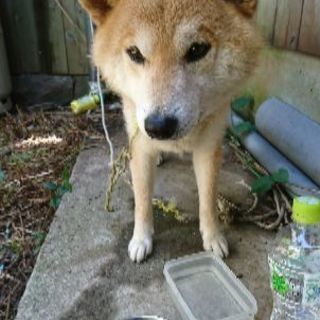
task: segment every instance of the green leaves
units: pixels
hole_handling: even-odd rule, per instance
[[[6,174],[5,173],[1,168],[0,166],[0,185],[4,183],[6,179]]]
[[[64,190],[66,192],[72,192],[72,185],[69,181],[70,179],[70,170],[67,168],[65,168],[62,175],[63,182],[62,183],[62,190]]]
[[[52,191],[55,191],[58,187],[58,185],[54,182],[46,182],[48,183],[44,183],[44,185],[43,185],[45,189]]]
[[[289,172],[285,169],[280,169],[280,170],[273,174],[272,177],[274,181],[274,182],[282,184],[284,184],[288,183],[289,179]]]
[[[251,122],[247,121],[235,126],[233,126],[232,130],[234,134],[238,137],[242,137],[251,132],[255,130],[255,126]]]
[[[271,176],[264,176],[260,178],[259,178],[252,183],[251,188],[252,193],[263,194],[269,191],[273,188],[274,184],[274,182]]]
[[[55,209],[59,209],[58,208],[60,205],[61,201],[61,197],[55,196],[51,199],[50,204],[50,206]]]
[[[69,180],[70,178],[70,172],[68,168],[65,168],[62,174],[62,183],[60,184],[55,183],[57,182],[48,182],[43,185],[45,189],[46,189],[52,192],[53,196],[50,202],[51,207],[55,208],[56,210],[59,206],[61,202],[63,195],[69,192],[72,192],[72,185]]]
[[[289,179],[289,174],[287,170],[285,169],[281,169],[269,176],[264,176],[259,178],[252,183],[251,188],[252,193],[263,194],[269,191],[273,188],[275,184],[284,184],[288,183]]]
[[[253,113],[254,102],[254,98],[251,96],[244,96],[234,100],[231,105],[232,110],[246,120],[242,123],[238,125],[234,125],[232,128],[232,132],[239,138],[241,138],[247,134],[255,130]]]
[[[236,99],[232,102],[231,107],[234,112],[238,114],[242,117],[247,120],[253,121],[253,109],[255,102],[253,97],[251,96],[243,96]]]

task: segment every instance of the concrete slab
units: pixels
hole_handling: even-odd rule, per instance
[[[82,152],[73,171],[72,180],[74,188],[72,193],[65,196],[57,212],[46,240],[42,248],[35,268],[19,306],[17,320],[51,320],[84,319],[89,320],[124,319],[130,316],[149,314],[161,316],[169,320],[181,320],[168,292],[162,272],[164,264],[168,260],[197,252],[202,250],[197,219],[192,219],[187,223],[180,223],[171,218],[156,212],[155,227],[155,252],[146,264],[138,265],[131,263],[127,255],[127,245],[133,229],[133,197],[130,188],[124,183],[120,183],[115,192],[113,204],[116,211],[110,215],[103,210],[107,180],[107,158],[105,149],[98,148]],[[273,235],[248,225],[234,225],[226,230],[231,247],[231,255],[227,263],[253,293],[258,301],[259,307],[258,320],[269,320],[271,306],[266,255],[266,245]],[[175,197],[179,207],[186,210],[188,215],[195,217],[197,198],[193,174],[188,162],[184,160],[175,160],[164,165],[160,170],[156,193],[162,197]],[[243,178],[238,169],[228,160],[219,183],[230,195],[246,201],[248,195],[234,182]],[[230,189],[239,191],[230,194]]]

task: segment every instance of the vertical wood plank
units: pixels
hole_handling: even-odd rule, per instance
[[[12,6],[12,2],[7,0],[0,0],[0,14],[4,33],[5,39],[8,55],[8,57],[11,73],[17,74],[22,72],[22,68],[20,58],[19,49],[14,33],[14,16]]]
[[[259,0],[258,3],[257,13],[256,18],[257,23],[266,39],[271,43],[273,42],[274,29],[275,25],[276,10],[277,6],[277,0]]]
[[[68,68],[67,53],[65,37],[64,30],[64,22],[63,15],[61,11],[54,0],[48,0],[48,43],[47,54],[49,58],[51,66],[51,74],[68,74]]]
[[[70,17],[74,23],[71,23],[69,19],[64,15],[64,21],[66,42],[68,65],[69,69],[69,73],[73,75],[83,75],[88,73],[87,45],[85,34],[85,20],[86,14],[79,4],[77,0],[70,0],[61,2]],[[80,28],[81,34],[79,31]]]
[[[304,2],[302,21],[300,33],[299,44],[299,50],[307,53],[314,54],[320,56],[320,0],[308,0]]]
[[[13,33],[14,39],[11,40],[16,42],[16,47],[17,53],[20,57],[21,67],[21,71],[27,73],[37,73],[41,72],[41,59],[39,53],[39,46],[38,42],[36,20],[34,6],[34,2],[31,0],[10,0],[11,12],[13,16]]]
[[[48,42],[49,38],[48,31],[49,22],[48,15],[49,10],[48,9],[48,0],[30,0],[34,2],[33,3],[33,7],[35,19],[37,36],[38,46],[39,61],[41,65],[41,73],[49,74],[51,71],[51,58],[48,54],[48,48],[49,50]]]
[[[298,46],[300,28],[301,24],[301,18],[304,0],[278,0],[275,26],[274,41],[274,45],[281,48],[291,49],[296,50]]]

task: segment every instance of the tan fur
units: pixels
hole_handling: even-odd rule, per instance
[[[248,16],[252,16],[254,13],[257,7],[257,0],[227,0],[235,4],[240,11],[241,12],[246,15]]]
[[[99,25],[94,44],[94,61],[113,90],[123,97],[123,109],[129,138],[134,137],[138,124],[139,131],[137,137],[133,140],[131,168],[135,195],[135,226],[133,236],[129,246],[129,255],[133,261],[141,262],[152,250],[153,223],[151,202],[157,154],[161,151],[193,153],[194,167],[198,185],[200,205],[199,211],[201,231],[205,250],[212,250],[221,257],[228,254],[227,244],[218,226],[218,219],[215,212],[216,192],[216,177],[220,163],[220,149],[226,124],[229,103],[234,94],[256,66],[258,54],[261,44],[260,40],[247,16],[253,15],[257,0],[120,0],[116,1],[92,0],[80,0]],[[144,127],[144,119],[157,108],[161,108],[161,113],[176,112],[183,125],[178,138],[166,141],[153,140],[147,136]],[[208,42],[212,47],[207,56],[199,62],[186,64],[183,59],[192,42]],[[125,50],[136,45],[147,60],[143,66],[132,63]]]

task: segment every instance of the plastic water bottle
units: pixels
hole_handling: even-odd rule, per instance
[[[309,197],[302,197],[294,200],[293,211],[293,222],[291,226],[283,229],[280,233],[275,246],[270,250],[269,259],[270,275],[274,301],[274,305],[271,320],[320,320],[320,199]]]

